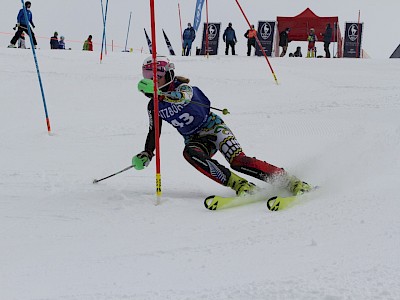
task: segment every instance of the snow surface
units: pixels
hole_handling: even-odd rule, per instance
[[[163,194],[161,204],[155,207],[155,162],[143,171],[130,170],[94,185],[92,179],[105,177],[130,165],[131,157],[143,149],[148,123],[146,108],[147,100],[136,89],[145,55],[133,53],[110,53],[100,65],[97,52],[41,50],[37,52],[53,134],[47,134],[43,105],[31,51],[0,48],[0,162],[0,299],[55,299],[59,300],[148,299],[400,299],[399,157],[400,149],[400,60],[379,60],[270,58],[280,84],[275,84],[264,58],[239,56],[197,57],[174,57],[177,73],[188,77],[208,95],[213,106],[230,109],[231,114],[224,117],[247,153],[279,166],[313,184],[321,186],[320,190],[292,209],[280,212],[268,212],[264,202],[218,211],[207,211],[203,205],[204,198],[212,194],[233,195],[233,191],[215,183],[195,170],[182,158],[183,140],[173,128],[165,123],[161,140],[161,167]],[[272,191],[268,184],[243,176]],[[219,153],[215,158],[225,163]]]

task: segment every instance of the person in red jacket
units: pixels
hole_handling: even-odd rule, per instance
[[[84,42],[83,49],[85,51],[93,51],[92,35],[89,35],[88,39]]]

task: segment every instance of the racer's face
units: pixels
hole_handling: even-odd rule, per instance
[[[165,76],[166,75],[162,76],[161,78],[158,78],[158,86],[164,86],[167,82]]]

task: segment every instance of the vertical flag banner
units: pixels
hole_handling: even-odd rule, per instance
[[[207,23],[204,23],[204,27],[202,41],[202,45],[200,53],[200,55],[207,55],[205,54],[213,55],[217,55],[218,53],[219,39],[220,33],[221,23],[208,23],[208,27],[207,28]],[[208,52],[206,52],[206,48],[208,43]],[[206,37],[208,37],[208,42],[207,44]]]
[[[147,33],[145,28],[144,27],[144,31],[148,45],[150,54],[152,54],[152,43]]]
[[[201,16],[202,10],[204,4],[204,0],[197,0],[195,11],[194,19],[193,23],[193,27],[196,32],[197,32],[200,25],[201,20]]]
[[[273,44],[275,29],[275,22],[273,21],[259,21],[258,24],[258,37],[260,41],[260,43],[264,50],[268,57],[272,55]],[[255,55],[259,56],[263,56],[263,54],[260,47],[258,43],[256,45],[256,50]]]
[[[163,31],[164,38],[170,53],[170,55],[173,55],[174,57],[175,53],[171,44],[164,30]]]
[[[345,28],[345,33],[344,46],[343,57],[359,58],[360,57],[361,49],[362,49],[361,44],[362,37],[363,23],[347,23],[346,21]]]

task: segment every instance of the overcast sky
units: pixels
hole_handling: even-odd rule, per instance
[[[290,0],[271,1],[261,0],[239,0],[251,23],[257,23],[258,20],[276,20],[276,16],[295,16],[308,7],[320,16],[338,16],[340,25],[343,34],[345,21],[357,21],[359,10],[361,14],[361,21],[365,23],[363,38],[363,49],[373,58],[388,58],[400,42],[400,19],[398,15],[400,8],[400,0],[351,0],[322,1],[318,0]],[[72,42],[66,45],[75,49],[81,48],[81,43],[89,34],[93,35],[95,41],[101,42],[102,24],[101,1],[97,0],[32,0],[32,9],[35,25],[35,33],[40,37],[49,38],[55,30]],[[124,47],[130,11],[132,11],[132,19],[128,46],[137,49],[147,45],[144,37],[143,28],[150,30],[149,0],[109,0],[107,23],[107,36],[108,42],[114,41],[116,45]],[[174,48],[179,50],[180,44],[180,33],[178,7],[180,2],[182,21],[184,28],[188,22],[193,22],[196,0],[155,0],[158,33],[157,37],[160,51],[166,51],[161,29],[164,28],[171,41]],[[226,27],[228,22],[232,22],[238,36],[238,53],[244,55],[246,39],[242,36],[248,27],[239,9],[235,0],[209,0],[209,22],[222,22],[222,28]],[[16,0],[3,1],[0,13],[0,40],[5,48],[11,38],[12,28],[15,24],[17,12],[21,7],[21,1]],[[49,44],[48,40],[39,39],[39,45],[44,48]],[[200,37],[195,42],[194,46],[200,46]],[[205,7],[204,5],[202,21],[205,21]],[[319,47],[321,53],[323,48],[321,43]],[[197,36],[203,35],[200,29]],[[80,43],[71,43],[78,40]]]

